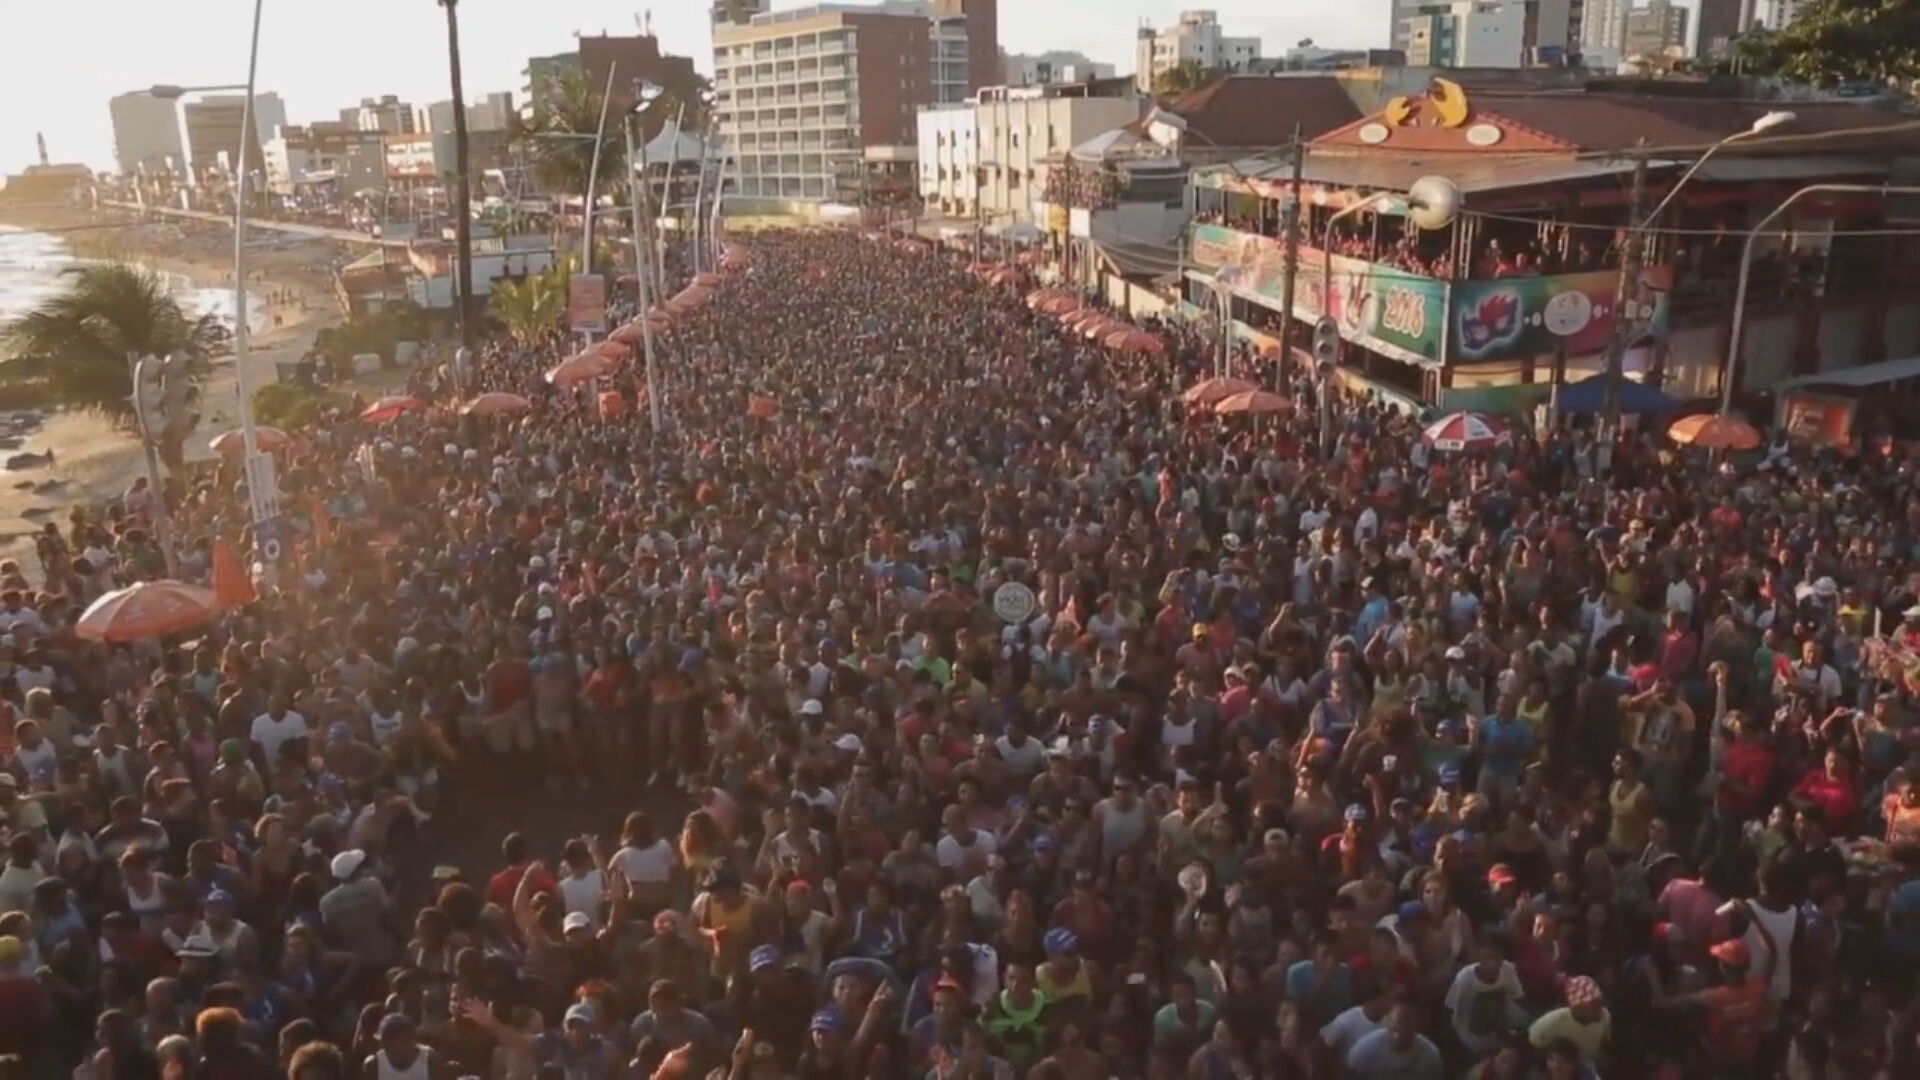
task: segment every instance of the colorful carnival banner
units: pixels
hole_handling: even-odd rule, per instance
[[[1467,281],[1454,284],[1450,351],[1455,360],[1515,359],[1544,356],[1563,351],[1571,357],[1602,353],[1614,337],[1614,305],[1619,277],[1616,271],[1602,270],[1574,274]],[[1668,333],[1672,267],[1658,266],[1644,269],[1627,307],[1634,326],[1630,345],[1664,338]]]
[[[1293,315],[1312,324],[1330,309],[1345,340],[1403,362],[1430,365],[1442,362],[1448,283],[1336,254],[1331,261],[1331,305],[1324,277],[1328,263],[1318,249],[1301,247],[1296,274]],[[1276,239],[1203,224],[1190,229],[1189,262],[1212,273],[1237,292],[1279,310],[1284,293],[1284,246]]]

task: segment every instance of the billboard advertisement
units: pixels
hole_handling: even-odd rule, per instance
[[[599,274],[573,274],[569,280],[569,325],[575,333],[604,333],[607,329],[607,299],[606,278]]]
[[[1310,324],[1327,311],[1335,316],[1343,339],[1401,362],[1431,366],[1442,362],[1448,283],[1336,254],[1329,263],[1319,250],[1302,246],[1296,271],[1293,315]],[[1284,296],[1284,245],[1275,239],[1217,226],[1203,225],[1191,229],[1189,261],[1207,270],[1238,293],[1279,310]],[[1332,285],[1322,280],[1331,269]]]
[[[1570,274],[1468,281],[1455,284],[1451,332],[1451,354],[1455,359],[1475,361],[1537,357],[1564,351],[1567,356],[1582,356],[1605,352],[1615,331],[1614,307],[1619,276],[1613,269]],[[1629,345],[1666,337],[1668,330],[1672,270],[1671,266],[1645,267],[1626,307],[1633,329]]]

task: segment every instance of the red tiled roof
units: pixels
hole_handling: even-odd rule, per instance
[[[1469,95],[1473,106],[1570,142],[1588,151],[1633,148],[1643,137],[1649,147],[1699,148],[1747,128],[1764,113],[1781,108],[1796,113],[1795,121],[1745,145],[1737,144],[1727,152],[1755,153],[1776,139],[1772,152],[1809,154],[1920,149],[1920,119],[1869,106],[1831,102],[1770,102],[1717,98],[1584,92],[1519,93],[1482,90]],[[1901,124],[1915,123],[1911,131],[1865,134],[1855,137],[1799,138],[1804,136]]]
[[[1162,108],[1183,118],[1201,140],[1233,149],[1271,148],[1287,144],[1297,123],[1304,141],[1357,119],[1362,114],[1338,79],[1322,77],[1277,77],[1230,75],[1162,102]]]

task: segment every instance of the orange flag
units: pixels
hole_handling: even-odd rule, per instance
[[[251,603],[257,598],[248,576],[227,540],[223,537],[215,540],[212,556],[212,583],[218,605],[223,609],[241,607]]]

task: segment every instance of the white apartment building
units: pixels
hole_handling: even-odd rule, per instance
[[[1768,0],[1765,27],[1770,31],[1779,31],[1791,24],[1797,17],[1806,0]]]
[[[1587,54],[1624,56],[1627,19],[1633,8],[1633,0],[1585,0],[1580,42],[1583,52]]]
[[[1055,50],[1039,54],[1007,54],[1002,56],[1002,76],[1007,86],[1042,86],[1084,82],[1115,77],[1114,65],[1093,62],[1081,53]]]
[[[1050,164],[1076,145],[1139,119],[1142,107],[1138,96],[1092,96],[1043,87],[997,87],[981,89],[976,103],[925,108],[918,116],[918,174],[922,200],[930,209],[955,217],[978,217],[988,224],[1036,221],[1034,203],[1043,201]]]
[[[131,175],[142,168],[150,172],[184,168],[186,161],[178,99],[157,98],[145,91],[117,95],[109,101],[117,166],[122,175]]]
[[[834,198],[836,177],[855,171],[872,152],[911,159],[918,108],[967,98],[968,42],[965,17],[936,12],[935,5],[917,0],[891,0],[880,4],[823,3],[795,9],[767,11],[744,5],[745,20],[717,16],[714,25],[714,119],[738,166],[736,191],[741,197],[822,200]]]
[[[1206,69],[1241,70],[1261,56],[1261,42],[1258,37],[1226,35],[1213,10],[1190,10],[1182,12],[1174,25],[1160,32],[1144,26],[1137,32],[1135,80],[1140,92],[1151,93],[1155,82],[1161,74],[1191,60]]]
[[[1429,6],[1406,19],[1407,63],[1411,66],[1478,68],[1520,68],[1527,62],[1527,6],[1515,0],[1455,0],[1451,4]]]

